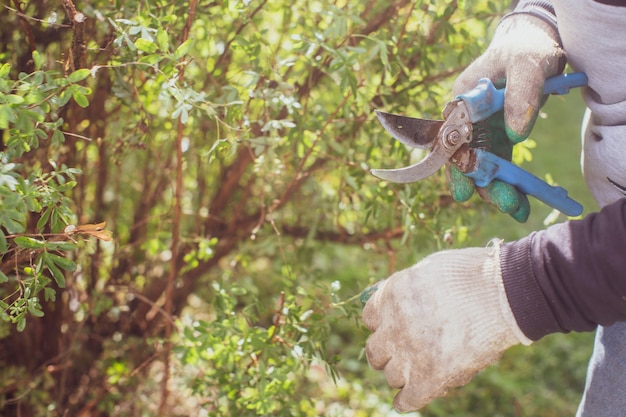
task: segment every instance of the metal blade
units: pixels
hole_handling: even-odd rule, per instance
[[[435,173],[449,160],[451,156],[456,150],[447,150],[442,146],[435,146],[431,152],[421,161],[413,165],[406,167],[394,169],[373,169],[370,171],[374,176],[387,181],[398,183],[406,183],[415,182],[427,178]]]
[[[380,122],[388,133],[390,133],[395,139],[408,146],[425,149],[430,149],[437,138],[438,133],[444,121],[440,120],[420,119],[383,112],[374,110]]]

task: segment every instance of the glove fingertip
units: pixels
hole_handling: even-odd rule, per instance
[[[521,193],[512,185],[496,180],[484,189],[489,200],[493,202],[499,210],[512,216],[517,221],[523,223],[528,219],[530,212],[530,206],[527,197]]]
[[[507,79],[507,85],[505,93],[504,110],[506,132],[510,139],[514,143],[518,143],[526,139],[530,134],[537,118],[543,97],[543,82],[545,78],[540,68],[530,72],[516,67],[510,70]]]
[[[526,195],[520,194],[520,204],[518,208],[515,212],[509,214],[514,218],[514,219],[520,223],[524,223],[528,220],[530,213],[530,204],[528,199]]]
[[[474,192],[475,186],[474,180],[466,176],[454,166],[450,166],[450,169],[447,171],[448,175],[448,183],[451,194],[454,200],[458,202],[464,202],[470,199]]]
[[[416,411],[422,408],[434,399],[445,395],[447,391],[440,392],[429,396],[420,390],[418,389],[411,389],[413,386],[406,386],[396,394],[393,402],[393,406],[395,410],[401,413],[404,413]]]
[[[537,115],[529,115],[533,120],[527,120],[521,123],[521,125],[514,120],[520,120],[520,117],[511,117],[512,120],[507,122],[505,125],[505,130],[508,137],[512,143],[516,144],[521,142],[527,139],[531,132],[535,122]],[[525,118],[527,116],[522,116],[521,118]],[[513,127],[514,124],[518,127]]]

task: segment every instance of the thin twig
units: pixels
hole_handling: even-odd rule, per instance
[[[151,311],[153,310],[161,314],[163,318],[173,326],[175,325],[174,319],[173,319],[172,315],[162,308],[156,303],[140,293],[132,290],[129,294],[143,302],[151,306]]]
[[[176,179],[174,193],[174,211],[172,233],[170,269],[165,290],[165,302],[164,309],[167,316],[171,318],[173,310],[173,297],[174,285],[178,272],[178,249],[180,238],[180,225],[182,212],[181,203],[183,191],[183,146],[184,124],[182,120],[182,114],[178,119],[177,126],[176,149]],[[168,384],[170,377],[170,361],[172,345],[171,338],[173,324],[171,320],[165,322],[164,349],[164,372],[161,390],[162,394],[158,412],[158,416],[164,416],[170,413],[166,412],[169,393]],[[197,4],[197,0],[191,0],[189,4],[187,20],[184,27],[181,41],[185,42],[188,38],[195,15]],[[178,78],[181,83],[184,79],[185,66],[181,57],[181,67]]]
[[[51,23],[47,20],[42,19],[29,16],[17,9],[15,9],[5,4],[1,5],[6,9],[14,13],[19,17],[24,20],[28,20],[44,24],[44,23],[49,25],[55,28],[70,28],[71,25],[62,24],[58,23]]]
[[[19,0],[14,0],[13,2],[17,10],[17,14],[20,19],[20,22],[26,34],[28,40],[29,46],[31,51],[35,51],[36,47],[34,37],[31,29],[26,18],[26,16],[21,9],[21,5]]]

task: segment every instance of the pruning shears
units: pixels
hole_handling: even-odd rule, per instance
[[[460,95],[446,105],[443,111],[443,120],[420,119],[377,111],[376,115],[383,126],[395,139],[410,147],[430,149],[429,154],[421,161],[411,166],[395,169],[371,169],[372,174],[384,180],[399,183],[409,183],[424,179],[434,174],[444,165],[449,162],[453,164],[465,175],[473,179],[478,187],[484,187],[496,179],[513,185],[521,192],[530,195],[569,216],[576,216],[582,213],[582,205],[570,198],[564,188],[550,185],[527,171],[492,153],[478,147],[471,147],[475,124],[484,120],[503,108],[505,88],[497,89],[489,79],[480,79],[475,88]],[[579,72],[560,75],[546,79],[544,94],[567,94],[571,88],[580,87],[587,85],[587,76],[583,73]]]

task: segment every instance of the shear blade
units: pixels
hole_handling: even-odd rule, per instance
[[[432,148],[440,129],[444,122],[440,120],[421,119],[398,115],[375,110],[378,119],[387,132],[391,134],[395,139],[408,146],[417,148],[428,149]]]
[[[374,176],[387,181],[398,183],[406,183],[415,182],[426,178],[437,172],[451,157],[450,151],[446,151],[442,146],[435,145],[430,153],[421,161],[413,165],[406,167],[394,169],[373,169],[370,171]]]

